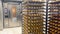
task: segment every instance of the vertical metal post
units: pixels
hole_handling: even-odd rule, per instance
[[[48,4],[49,0],[46,0],[46,34],[47,34],[47,33],[48,28],[47,30],[48,25],[47,27],[48,21]]]
[[[2,13],[3,17],[2,16],[3,19],[3,29],[4,27],[4,17],[3,6],[3,1],[5,0],[1,0],[2,2],[2,9],[3,15]]]

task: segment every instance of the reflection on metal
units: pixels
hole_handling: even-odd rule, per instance
[[[12,12],[13,16],[12,14],[13,18],[16,17],[16,7],[14,5],[12,8]]]
[[[5,3],[7,6],[4,5],[4,25],[5,29],[7,27],[15,27],[23,25],[21,23],[21,13],[20,15],[21,9],[20,11],[21,8],[20,7],[21,5],[17,3],[16,4],[12,3],[14,4],[10,3],[12,2],[8,3],[9,2]],[[6,8],[6,12],[5,10]],[[5,14],[6,14],[6,15],[5,16]]]

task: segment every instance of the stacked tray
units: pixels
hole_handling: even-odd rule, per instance
[[[58,22],[60,22],[59,18],[60,18],[59,14],[60,16],[59,10],[60,12],[59,7],[60,9],[59,5],[60,6],[59,4],[60,2],[56,1],[54,2],[50,2],[49,5],[50,9],[49,7],[48,14],[49,14],[48,17],[49,15],[48,20],[49,18],[48,22],[49,26],[48,25],[49,29],[48,27],[48,33],[51,34],[60,34],[60,23]]]
[[[46,23],[45,24],[46,20],[45,22],[46,16],[46,7],[45,2],[35,1],[29,1],[24,3],[23,16],[23,34],[45,34],[45,32],[46,28],[45,30],[46,26],[45,27]]]

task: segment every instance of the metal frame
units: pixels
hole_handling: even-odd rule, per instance
[[[48,25],[47,27],[48,21],[48,4],[49,0],[46,0],[46,34],[48,34],[48,30],[47,32],[48,28],[47,29]]]
[[[0,30],[3,30],[3,12],[2,8],[3,10],[2,5],[2,0],[0,0],[0,5],[1,3],[0,9],[1,15],[0,16],[1,20],[0,25]]]

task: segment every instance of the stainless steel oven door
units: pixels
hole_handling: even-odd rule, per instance
[[[6,7],[4,7],[4,25],[5,29],[7,27],[15,27],[23,25],[21,23],[21,9],[20,11],[21,7],[20,8],[21,4],[16,3],[12,2],[8,2],[6,5],[8,6]]]

